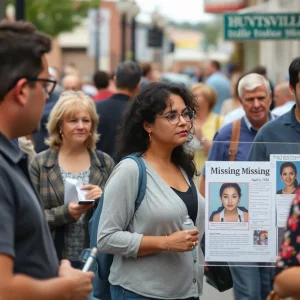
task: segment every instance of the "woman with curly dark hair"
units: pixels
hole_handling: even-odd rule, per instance
[[[201,248],[197,246],[204,233],[204,201],[193,184],[192,178],[195,172],[192,153],[188,152],[186,144],[191,140],[194,115],[194,99],[184,86],[176,84],[152,83],[143,88],[132,102],[125,116],[119,138],[118,159],[136,152],[142,159],[146,167],[147,179],[147,186],[145,196],[139,208],[135,212],[135,201],[138,191],[138,182],[139,170],[137,165],[132,159],[124,159],[115,168],[105,188],[105,199],[98,229],[98,247],[101,252],[114,254],[114,260],[110,271],[111,299],[128,299],[133,297],[144,300],[153,298],[160,299],[198,299],[202,293],[203,271],[204,258]],[[188,214],[193,221],[196,227],[190,230],[183,230],[183,224]]]

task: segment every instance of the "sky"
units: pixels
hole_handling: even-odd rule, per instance
[[[211,14],[204,13],[203,8],[203,0],[136,0],[136,2],[140,8],[141,12],[138,17],[139,21],[151,22],[151,13],[156,9],[167,19],[172,21],[183,22],[188,21],[186,22],[196,23],[201,21],[205,22],[213,20],[213,15]]]

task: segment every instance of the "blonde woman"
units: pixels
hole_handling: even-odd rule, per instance
[[[114,162],[110,156],[99,151],[95,151],[95,145],[98,139],[98,135],[96,131],[98,123],[98,118],[93,100],[81,92],[65,92],[61,96],[51,112],[47,126],[49,138],[46,142],[51,148],[38,154],[32,163],[30,169],[32,180],[42,199],[48,224],[52,232],[58,257],[69,259],[74,267],[81,268],[80,253],[89,245],[88,228],[88,223],[93,211],[94,204],[65,203],[64,198],[65,182],[67,178],[77,179],[83,185],[81,189],[87,190],[86,199],[98,200],[102,194],[102,190],[114,166]]]
[[[203,83],[199,83],[191,86],[191,91],[196,101],[196,117],[194,121],[195,134],[194,138],[192,142],[192,146],[195,150],[195,154],[194,159],[196,165],[196,169],[198,174],[200,173],[203,167],[210,149],[214,135],[218,131],[221,126],[223,121],[223,117],[212,112],[212,110],[215,105],[217,101],[217,95],[214,89]],[[195,177],[196,184],[199,188],[199,182],[200,176]]]

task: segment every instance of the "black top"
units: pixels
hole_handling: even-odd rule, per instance
[[[171,187],[174,192],[182,199],[186,206],[188,211],[188,214],[194,223],[195,225],[197,216],[198,208],[198,199],[194,199],[194,197],[193,192],[191,187],[190,186],[186,192],[182,192],[176,189]]]
[[[100,139],[96,146],[97,150],[100,150],[108,154],[114,158],[115,152],[115,146],[116,138],[122,119],[124,113],[127,107],[130,102],[129,96],[124,94],[115,94],[107,100],[96,102],[97,113],[99,116],[99,123],[97,132],[100,134]]]
[[[45,218],[43,207],[39,197],[36,193],[31,182],[28,170],[28,163],[26,155],[14,148],[10,141],[0,133],[0,232],[0,254],[8,255],[14,259],[13,273],[24,274],[37,279],[46,279],[56,277],[58,273],[58,261],[49,228]]]

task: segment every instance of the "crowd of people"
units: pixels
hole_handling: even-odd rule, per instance
[[[210,61],[205,64],[204,73],[193,78],[191,86],[161,80],[148,63],[140,64],[133,61],[120,62],[113,75],[99,69],[95,74],[92,82],[82,79],[74,66],[65,67],[63,76],[47,63],[46,55],[51,49],[51,40],[28,22],[0,22],[0,55],[7,58],[0,63],[0,191],[1,195],[0,226],[0,266],[1,272],[0,299],[92,299],[93,272],[82,272],[81,252],[90,245],[88,224],[104,192],[103,211],[99,222],[97,243],[98,251],[114,255],[109,277],[111,299],[174,299],[192,300],[202,298],[205,259],[201,246],[205,227],[205,161],[268,161],[271,154],[298,153],[300,125],[300,57],[294,59],[289,68],[289,81],[273,85],[262,66],[243,73],[235,73],[230,78],[222,73],[220,62]],[[235,300],[265,300],[273,288],[281,296],[297,297],[300,293],[298,276],[300,268],[290,268],[299,265],[299,239],[300,207],[296,165],[287,162],[280,166],[280,177],[285,186],[276,194],[296,194],[283,240],[274,277],[274,269],[257,263],[243,267],[230,263]],[[249,222],[248,210],[239,204],[243,194],[238,183],[224,183],[219,190],[220,208],[209,217],[214,222]],[[133,160],[124,157],[131,154],[138,154],[146,168],[146,190],[144,200],[136,211],[134,200],[139,192],[139,168]],[[67,201],[66,190],[70,182],[74,182],[89,203]],[[268,231],[260,231],[254,238],[255,245],[268,245]],[[192,228],[184,229],[184,223],[188,215],[192,221]],[[293,252],[287,257],[287,247],[293,247]],[[282,145],[281,149],[271,146],[275,142]],[[292,142],[296,150],[287,149]]]

